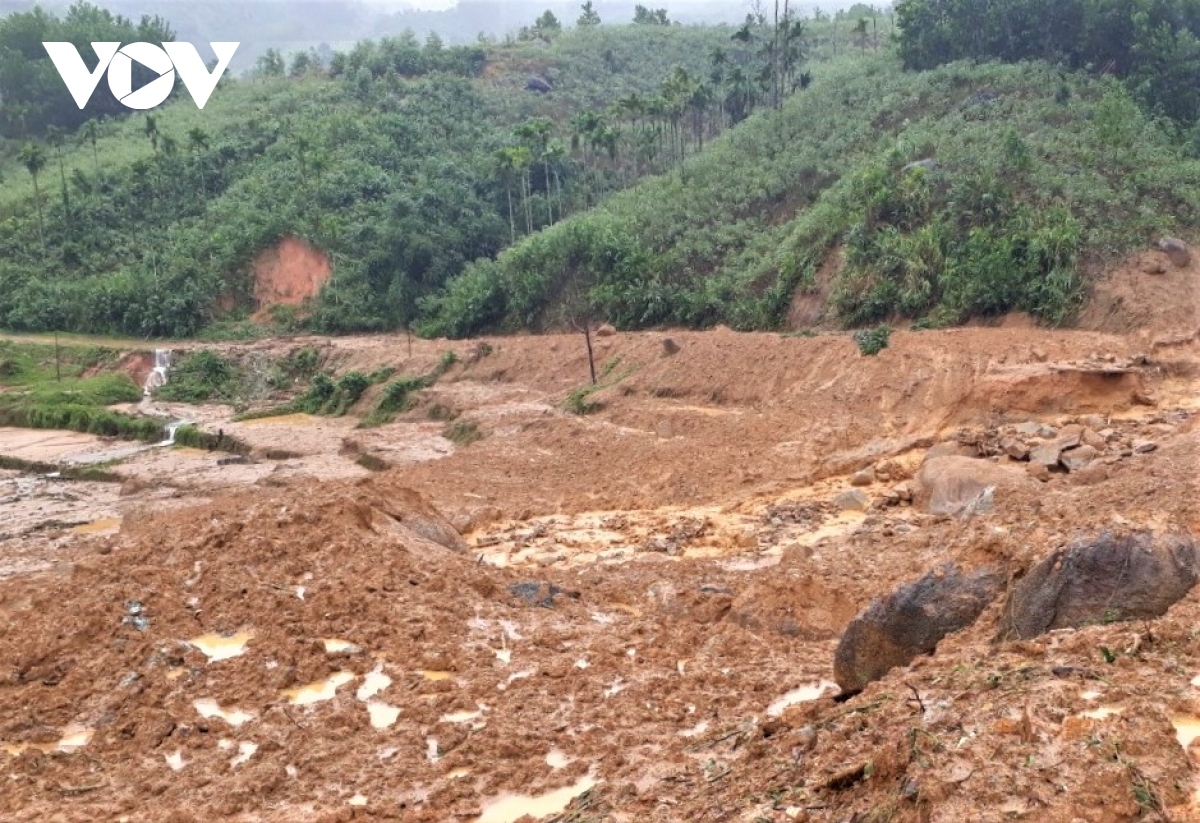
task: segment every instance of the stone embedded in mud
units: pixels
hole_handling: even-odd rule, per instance
[[[1145,530],[1123,534],[1105,532],[1061,548],[1032,568],[1013,588],[1006,603],[1001,621],[1001,637],[1027,639],[1054,629],[1123,620],[1159,617],[1190,591],[1197,581],[1197,558],[1194,540],[1185,532],[1156,532]]]
[[[1006,437],[1001,439],[1000,444],[1001,449],[1011,458],[1015,460],[1023,461],[1029,459],[1030,449],[1026,444],[1014,437]]]
[[[386,489],[386,494],[373,494],[359,505],[362,519],[374,532],[381,533],[396,531],[414,535],[456,552],[467,553],[471,550],[466,542],[455,528],[423,495],[409,488],[394,486]],[[376,488],[366,479],[357,483],[361,489]]]
[[[944,564],[913,583],[906,584],[885,598],[877,598],[849,624],[837,646],[834,657],[834,678],[844,691],[859,691],[868,683],[881,678],[892,668],[905,665],[918,655],[932,653],[940,640],[948,634],[971,625],[1000,592],[1006,577],[998,569],[986,568],[965,574],[956,564]]]
[[[979,502],[988,494],[987,489],[999,490],[1017,488],[1028,484],[1027,476],[1019,470],[1004,467],[982,459],[953,456],[946,456],[927,461],[920,469],[916,478],[918,487],[915,503],[936,515],[956,515],[977,507]]]
[[[850,485],[856,487],[862,487],[871,485],[876,482],[876,476],[873,468],[867,468],[854,473],[850,479]]]
[[[978,449],[955,440],[950,440],[937,443],[928,449],[923,459],[923,463],[942,457],[950,456],[971,457],[978,457]]]
[[[1029,459],[1032,463],[1044,466],[1048,468],[1057,466],[1061,458],[1062,448],[1058,443],[1047,443],[1035,447],[1030,453]]]
[[[1086,445],[1082,445],[1063,452],[1060,458],[1061,462],[1069,471],[1074,472],[1078,471],[1086,467],[1099,456],[1099,452],[1090,446]]]
[[[833,502],[834,506],[843,511],[866,511],[869,505],[870,501],[866,494],[857,489],[851,489],[841,493],[834,498]]]
[[[1182,240],[1175,238],[1161,238],[1156,244],[1157,248],[1168,256],[1174,266],[1181,268],[1185,268],[1191,264],[1191,253],[1187,244]]]

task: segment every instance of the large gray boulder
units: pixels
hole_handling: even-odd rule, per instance
[[[1000,570],[988,567],[966,574],[955,564],[943,564],[913,583],[906,584],[885,598],[875,600],[848,625],[836,649],[834,659],[834,678],[845,693],[859,691],[868,683],[882,677],[893,667],[905,665],[919,655],[932,653],[943,636],[971,625],[1000,592],[1006,578]]]
[[[990,500],[993,494],[1031,485],[1026,472],[999,465],[983,459],[949,455],[927,460],[921,467],[916,477],[918,491],[914,502],[934,515],[958,515],[971,510],[982,511],[978,504]]]
[[[1002,638],[1031,638],[1054,629],[1117,621],[1158,617],[1189,592],[1197,581],[1197,557],[1194,539],[1186,533],[1143,530],[1121,534],[1105,532],[1061,548],[1032,568],[1012,589],[1000,621]]]

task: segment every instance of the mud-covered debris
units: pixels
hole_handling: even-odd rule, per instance
[[[889,596],[876,599],[848,625],[834,654],[834,678],[844,691],[859,691],[868,683],[882,677],[893,667],[905,665],[919,655],[932,653],[940,640],[948,634],[971,625],[1001,590],[1005,577],[999,570],[989,567],[965,574],[956,564],[943,564],[916,581],[902,586]]]
[[[1005,637],[1028,639],[1054,629],[1161,616],[1197,583],[1197,559],[1194,539],[1185,533],[1144,530],[1123,534],[1107,532],[1077,541],[1053,553],[1035,566],[1015,585],[1006,603],[1001,621],[1001,634]]]
[[[1076,448],[1069,449],[1063,452],[1060,458],[1062,465],[1070,471],[1075,472],[1080,470],[1086,467],[1090,464],[1099,456],[1099,452],[1093,447],[1086,445],[1081,445]]]
[[[850,479],[850,485],[856,487],[862,487],[871,485],[876,482],[876,476],[873,468],[867,468],[854,473]]]
[[[1175,238],[1161,238],[1156,242],[1156,247],[1167,255],[1175,267],[1180,268],[1185,268],[1191,264],[1191,253],[1187,244],[1182,240]]]
[[[524,601],[527,605],[548,608],[552,608],[556,605],[555,597],[561,596],[579,600],[579,592],[570,592],[555,585],[531,581],[512,584],[508,587],[510,594]]]
[[[915,500],[917,505],[936,515],[961,515],[969,509],[979,510],[979,506],[986,491],[991,488],[994,494],[1009,489],[1017,488],[1029,482],[1025,474],[1017,470],[1004,467],[985,460],[953,456],[935,458],[923,464],[917,476],[918,491]]]
[[[838,494],[832,501],[834,506],[838,509],[844,511],[866,511],[870,504],[870,500],[866,494],[858,489],[851,489]]]

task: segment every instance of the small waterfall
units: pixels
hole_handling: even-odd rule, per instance
[[[166,427],[166,439],[157,445],[165,447],[174,445],[177,430],[182,426],[190,424],[191,421],[180,420],[170,422]]]
[[[167,383],[168,373],[171,363],[171,353],[169,349],[156,349],[154,352],[155,364],[152,370],[147,376],[143,388],[144,396],[149,397],[154,389],[161,387]]]

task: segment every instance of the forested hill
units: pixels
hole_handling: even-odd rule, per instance
[[[219,318],[228,323],[255,308],[249,271],[254,256],[287,235],[298,235],[331,255],[335,274],[305,322],[328,331],[398,328],[417,319],[422,299],[435,296],[473,260],[491,258],[511,242],[587,208],[643,177],[667,171],[802,82],[800,27],[789,28],[790,40],[764,21],[739,28],[674,25],[664,13],[644,9],[637,24],[599,25],[585,7],[575,22],[541,14],[512,44],[459,46],[407,36],[364,42],[328,58],[309,53],[260,61],[256,78],[222,82],[202,112],[185,95],[154,112],[92,117],[72,132],[58,126],[53,71],[38,44],[57,35],[87,43],[89,25],[120,30],[112,39],[130,40],[137,25],[79,5],[61,21],[40,11],[0,20],[0,130],[9,137],[0,152],[0,327],[23,330],[69,329],[142,335],[190,335]],[[867,45],[842,22],[840,41],[822,34],[803,44],[812,63]],[[772,61],[763,49],[769,38],[781,44]]]
[[[818,322],[863,325],[904,318],[934,326],[1021,308],[1049,322],[1068,322],[1086,292],[1085,262],[1109,259],[1164,233],[1193,234],[1200,219],[1200,143],[1194,92],[1200,85],[1194,0],[1063,0],[1061,26],[1048,36],[1026,37],[1042,17],[1032,0],[996,0],[977,18],[978,4],[931,0],[901,0],[892,16],[860,7],[838,19],[752,19],[742,26],[672,26],[666,12],[640,8],[638,24],[600,25],[586,6],[575,21],[540,14],[512,44],[453,46],[408,35],[364,43],[336,54],[265,55],[253,79],[223,81],[202,113],[185,97],[151,113],[92,117],[70,132],[5,91],[15,42],[43,40],[35,27],[59,22],[21,14],[0,21],[0,176],[0,327],[21,330],[65,329],[153,336],[247,332],[255,302],[252,260],[282,238],[298,235],[330,256],[333,275],[311,307],[276,312],[275,323],[332,332],[404,328],[451,336],[549,326],[590,316],[626,327],[673,324],[774,328]]]

